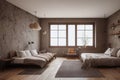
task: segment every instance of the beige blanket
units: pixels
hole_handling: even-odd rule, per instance
[[[30,58],[25,58],[24,61],[25,64],[32,64],[40,66],[41,68],[45,66],[47,62],[46,61],[45,59],[41,58],[32,57]]]
[[[82,62],[83,60],[83,64],[82,68],[94,67],[99,66],[111,66],[109,67],[116,66],[120,66],[120,58],[108,56],[108,55],[101,54],[97,53],[99,54],[91,53],[82,53],[81,56]]]

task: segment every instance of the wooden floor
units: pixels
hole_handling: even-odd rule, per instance
[[[16,75],[22,71],[24,70],[22,68],[18,68],[7,70],[3,72],[0,72],[0,78],[2,78],[4,80],[120,80],[120,68],[98,68],[101,73],[106,77],[102,78],[55,78],[55,76],[58,70],[61,65],[61,63],[65,60],[71,60],[71,59],[63,58],[57,58],[50,63],[48,68],[40,75]],[[73,60],[78,60],[76,59],[72,59]]]

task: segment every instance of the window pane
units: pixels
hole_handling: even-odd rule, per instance
[[[58,30],[58,25],[51,25],[50,27],[51,29],[49,30]]]
[[[87,46],[93,46],[93,39],[92,38],[89,38],[86,40]]]
[[[84,39],[83,38],[79,39],[81,38],[77,39],[77,46],[83,46],[84,44]]]
[[[66,46],[66,39],[60,39],[59,37],[59,46]]]
[[[75,25],[68,25],[68,46],[75,46]]]
[[[87,36],[85,37],[93,37],[93,31],[86,31],[85,35]]]
[[[93,25],[85,25],[85,29],[88,30],[93,30]]]
[[[59,30],[65,30],[66,32],[66,25],[59,25]]]
[[[57,38],[51,38],[51,40],[50,45],[53,46],[58,46],[57,42]]]
[[[77,25],[77,30],[84,30],[84,25]]]
[[[49,37],[57,37],[58,36],[58,32],[56,31],[51,31],[51,35],[50,33],[51,36]]]
[[[66,31],[59,31],[59,37],[62,37],[66,38]]]
[[[84,31],[77,31],[77,37],[84,37]]]

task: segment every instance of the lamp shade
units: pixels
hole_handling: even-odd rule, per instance
[[[38,22],[33,22],[35,23],[32,23],[29,25],[30,29],[35,30],[41,30],[41,27]]]

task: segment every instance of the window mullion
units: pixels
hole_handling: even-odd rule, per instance
[[[86,25],[84,23],[84,46],[86,46]]]
[[[66,46],[68,46],[68,24],[66,24]]]
[[[59,24],[57,27],[57,46],[59,46]]]
[[[77,24],[75,24],[75,46],[77,46]]]

